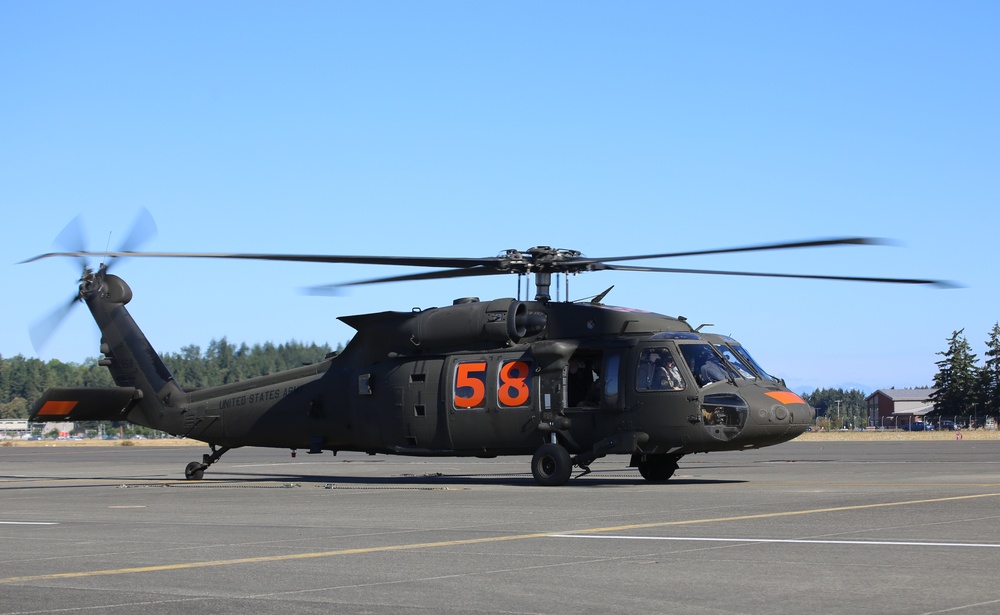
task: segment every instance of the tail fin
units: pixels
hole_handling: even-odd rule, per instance
[[[80,287],[80,295],[90,310],[102,334],[101,351],[105,357],[99,363],[109,369],[118,389],[97,389],[94,394],[99,401],[101,396],[111,407],[128,414],[127,420],[154,428],[166,428],[159,419],[161,407],[180,401],[184,393],[175,381],[169,370],[157,354],[125,308],[132,297],[132,290],[121,278],[110,274],[103,268],[84,277]],[[81,393],[81,389],[58,390],[63,396]],[[90,398],[85,395],[76,395],[80,402]],[[39,410],[44,410],[44,405],[38,405]]]

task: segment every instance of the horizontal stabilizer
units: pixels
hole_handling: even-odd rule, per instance
[[[47,390],[33,407],[29,418],[29,422],[104,421],[115,421],[124,420],[125,415],[135,402],[142,398],[141,391],[133,387],[69,388],[55,387]]]

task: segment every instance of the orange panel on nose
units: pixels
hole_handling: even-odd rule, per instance
[[[69,414],[78,403],[77,401],[47,401],[38,412],[38,416],[64,416]]]
[[[765,394],[783,404],[807,404],[801,397],[794,393],[783,391],[778,391],[774,392],[769,392]]]

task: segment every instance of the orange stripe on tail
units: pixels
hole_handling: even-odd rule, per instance
[[[42,407],[37,414],[37,416],[66,416],[78,405],[78,401],[47,401]]]

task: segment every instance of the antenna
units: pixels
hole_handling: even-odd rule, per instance
[[[110,245],[112,234],[109,230],[108,239],[106,245],[105,254],[103,260],[104,262],[100,263],[102,269],[104,265],[108,260],[109,258],[108,254],[110,251]]]

